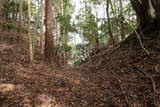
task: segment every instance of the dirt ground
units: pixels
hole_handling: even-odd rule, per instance
[[[17,40],[16,32],[0,32],[0,107],[159,107],[160,105],[160,36],[156,36],[155,38],[149,38],[150,32],[146,31],[144,33],[147,39],[142,40],[144,46],[151,55],[146,54],[146,53],[139,44],[137,37],[132,35],[126,40],[116,45],[111,47],[105,46],[99,48],[87,59],[86,59],[85,63],[77,67],[70,69],[66,68],[62,70],[57,70],[53,69],[53,67],[39,59],[36,59],[33,64],[27,64],[27,47],[25,43],[19,44]],[[158,30],[153,28],[154,34],[156,34]]]

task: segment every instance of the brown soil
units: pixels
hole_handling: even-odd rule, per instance
[[[91,81],[98,85],[101,89],[103,94],[99,96],[104,103],[106,107],[110,107],[114,106],[119,107],[159,107],[160,105],[160,49],[160,28],[158,23],[153,23],[141,32],[137,30],[137,31],[141,37],[141,40],[145,48],[150,54],[148,55],[144,50],[140,44],[137,38],[135,33],[129,36],[126,40],[119,43],[118,44],[111,47],[106,46],[98,49],[94,51],[88,59],[79,67],[77,67],[77,70],[82,70],[82,72],[88,76],[90,80],[88,81]],[[98,93],[98,91],[94,93]]]
[[[40,59],[35,60],[33,64],[27,64],[27,48],[25,44],[17,44],[17,39],[16,35],[10,34],[4,34],[4,32],[1,32],[0,37],[0,100],[0,106],[5,107],[155,107],[160,105],[160,35],[158,27],[152,27],[143,31],[143,36],[146,37],[141,39],[145,48],[150,52],[150,55],[146,54],[140,45],[134,33],[126,40],[116,45],[111,47],[105,46],[98,49],[80,66],[73,69],[54,70],[50,65],[45,63]]]

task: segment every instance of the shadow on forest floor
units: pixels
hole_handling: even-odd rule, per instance
[[[155,105],[160,105],[160,65],[160,39],[158,38],[146,40],[143,41],[144,45],[151,54],[151,56],[148,56],[139,45],[136,38],[132,34],[129,39],[112,47],[105,46],[98,49],[95,52],[89,59],[86,59],[86,62],[80,66],[72,70],[65,69],[61,70],[55,70],[49,65],[45,63],[41,60],[35,60],[33,64],[29,65],[26,60],[27,58],[27,46],[23,43],[18,45],[16,35],[11,34],[7,34],[7,32],[2,32],[0,35],[0,102],[0,106],[5,107],[126,107],[147,107]]]

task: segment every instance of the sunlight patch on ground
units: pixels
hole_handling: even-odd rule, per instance
[[[69,91],[70,90],[69,87],[61,87],[56,90],[60,92],[65,91]]]
[[[23,87],[20,85],[6,84],[0,84],[0,92],[3,93],[4,93],[15,90],[20,89]]]
[[[80,82],[80,80],[71,79],[70,82],[71,82],[78,85]]]
[[[38,100],[42,103],[36,107],[63,107],[59,104],[57,104],[56,99],[55,97],[45,95],[41,94],[37,96],[37,100]]]
[[[0,92],[4,93],[10,91],[14,90],[15,89],[15,85],[9,84],[0,84]]]
[[[31,78],[31,75],[23,72],[19,72],[16,74],[22,78],[27,78],[27,79]]]
[[[64,76],[60,74],[56,74],[56,77],[60,78],[64,77]]]
[[[2,51],[12,49],[13,46],[12,45],[4,44],[6,43],[1,44],[0,42],[0,48],[1,46],[0,51]]]
[[[2,78],[1,77],[0,82],[3,82],[7,80],[3,78]]]

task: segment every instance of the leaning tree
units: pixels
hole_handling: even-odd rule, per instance
[[[160,5],[160,0],[130,0],[133,8],[135,10],[137,17],[138,25],[139,23],[140,27],[142,30],[151,24],[155,22],[158,24],[160,19],[160,7],[159,9]]]

